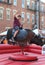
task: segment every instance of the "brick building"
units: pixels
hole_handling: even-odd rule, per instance
[[[36,14],[35,16],[36,8],[35,10],[36,6],[35,1],[37,0],[0,0],[0,32],[1,32],[5,30],[6,30],[6,28],[14,27],[13,26],[13,21],[14,15],[16,12],[17,11],[21,10],[20,11],[19,13],[21,14],[22,18],[21,24],[22,23],[24,28],[27,28],[32,29],[34,26],[36,22]],[[40,6],[42,13],[40,13],[40,29],[43,28],[45,28],[45,23],[44,21],[45,17],[45,13],[44,15],[45,11],[44,8],[45,10],[45,4],[41,2],[40,1],[41,6]],[[38,6],[38,5],[37,4],[37,6]],[[38,19],[37,18],[37,20],[38,20]],[[38,24],[39,24],[39,23],[38,22]]]

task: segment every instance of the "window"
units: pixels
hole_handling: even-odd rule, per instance
[[[11,3],[11,0],[7,0],[7,3]]]
[[[39,25],[39,16],[37,14],[36,19],[36,21],[35,21],[38,29]]]
[[[35,22],[35,16],[36,15],[32,14],[32,24],[36,23]]]
[[[2,7],[0,7],[0,19],[3,19],[3,12],[4,8]]]
[[[17,0],[14,0],[13,4],[16,6],[17,6]]]
[[[35,3],[36,2],[32,1],[32,8],[34,11],[35,7]]]
[[[35,17],[35,22],[37,26],[38,29],[39,25],[39,12],[36,12]]]
[[[37,2],[36,5],[36,10],[39,10],[39,2]]]
[[[39,21],[39,14],[40,13],[36,12],[36,22]]]
[[[9,0],[6,1],[9,3]]]
[[[15,15],[17,11],[15,10],[13,10],[13,15]]]
[[[27,13],[27,23],[30,23],[30,15],[31,14]]]
[[[40,9],[43,13],[44,9],[44,5],[41,5],[40,8]]]
[[[25,0],[22,0],[22,8],[25,8]]]
[[[10,11],[11,11],[8,7],[6,10],[6,19],[9,20],[10,20]]]
[[[4,1],[6,0],[2,0]]]
[[[24,23],[25,15],[25,13],[23,11],[21,14],[22,19],[22,23]]]
[[[41,22],[42,20],[41,24],[43,27],[44,23],[44,17],[42,15]]]
[[[31,8],[30,7],[30,0],[26,0],[27,2],[27,7]]]
[[[0,0],[1,3],[2,0]]]

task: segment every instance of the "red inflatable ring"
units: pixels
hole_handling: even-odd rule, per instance
[[[15,61],[17,60],[18,61],[33,61],[37,60],[37,57],[36,56],[32,56],[20,55],[14,55],[16,56],[12,55],[8,58]]]

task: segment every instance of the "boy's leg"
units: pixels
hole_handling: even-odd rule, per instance
[[[16,30],[13,37],[17,37],[16,36],[19,30]]]

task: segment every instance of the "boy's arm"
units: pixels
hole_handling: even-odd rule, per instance
[[[17,17],[19,13],[19,12],[18,10],[14,16],[15,17]]]

